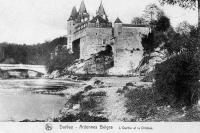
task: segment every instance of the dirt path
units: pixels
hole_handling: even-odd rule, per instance
[[[113,122],[126,121],[130,121],[131,117],[132,116],[130,116],[126,113],[125,102],[126,100],[123,95],[119,95],[116,93],[118,89],[117,87],[110,87],[112,88],[107,88],[106,90],[107,94],[107,98],[106,96],[104,103],[105,101],[104,106],[104,112],[109,120],[109,121]]]

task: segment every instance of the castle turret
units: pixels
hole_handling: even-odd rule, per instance
[[[87,12],[86,7],[84,1],[82,1],[79,9],[78,16],[78,22],[83,22],[89,20],[89,14]]]
[[[96,14],[102,17],[102,18],[107,20],[108,19],[105,11],[103,6],[102,2],[101,2],[97,12]]]
[[[78,16],[78,11],[77,13],[76,7],[72,7],[74,8],[72,9],[70,17],[69,16],[67,27],[68,35],[73,34],[74,30],[74,25],[76,21]]]
[[[77,13],[76,7],[73,7],[72,12],[71,10],[71,14],[67,22],[67,27],[68,41],[68,48],[71,49],[72,45],[72,38],[74,31],[75,24],[78,16],[78,11]]]
[[[71,12],[71,14],[68,20],[69,22],[69,20],[73,20],[77,19],[78,13],[76,7],[74,6]]]
[[[119,37],[117,36],[121,35],[122,31],[122,22],[117,16],[117,18],[114,23],[114,37]]]

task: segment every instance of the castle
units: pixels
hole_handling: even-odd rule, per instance
[[[82,1],[78,12],[76,8],[77,7],[73,7],[71,14],[67,22],[67,34],[68,42],[67,46],[72,52],[77,53],[79,59],[83,59],[85,60],[89,58],[94,54],[104,50],[107,45],[111,46],[112,48],[114,60],[114,67],[109,70],[109,74],[128,74],[130,67],[135,68],[138,66],[143,54],[143,48],[141,43],[141,39],[142,35],[148,34],[150,30],[146,25],[141,25],[125,24],[118,18],[115,20],[114,25],[110,22],[101,1],[100,5],[95,16],[91,18],[90,14],[87,11],[84,1]]]

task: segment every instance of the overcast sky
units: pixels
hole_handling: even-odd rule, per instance
[[[67,20],[71,12],[72,7],[75,5],[78,11],[81,1],[82,0],[0,0],[0,42],[7,42],[24,43],[31,44],[38,43],[46,41],[51,40],[57,37],[66,35],[67,31],[66,30]],[[105,9],[109,18],[113,22],[118,16],[125,23],[130,23],[132,18],[136,16],[141,16],[146,5],[153,3],[156,3],[160,8],[164,10],[166,14],[171,20],[172,25],[175,26],[179,23],[185,20],[192,24],[197,24],[197,10],[187,10],[180,8],[176,6],[166,6],[162,7],[157,0],[102,0]],[[100,4],[100,0],[84,0],[87,9],[90,14],[94,15]]]

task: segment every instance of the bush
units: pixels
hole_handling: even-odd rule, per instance
[[[94,109],[96,106],[97,108],[97,105],[98,103],[96,98],[94,97],[89,96],[88,98],[84,99],[80,102],[80,107],[82,111],[86,111]]]
[[[80,102],[82,102],[80,101],[84,98],[83,93],[85,92],[81,91],[76,94],[70,97],[72,98],[69,99],[69,103],[76,104],[78,104]]]
[[[171,58],[167,60],[160,64],[157,64],[155,68],[155,80],[154,87],[155,85],[155,90],[158,94],[160,96],[160,100],[165,102],[167,104],[174,106],[180,105],[181,106],[190,106],[196,103],[197,103],[199,94],[199,88],[200,68],[200,63],[199,59],[195,55],[190,52],[184,52]]]
[[[135,112],[136,118],[135,122],[136,121],[139,119],[141,119],[143,120],[154,115],[156,112],[156,104],[154,100],[154,96],[153,89],[141,89],[140,87],[135,89],[129,91],[129,92],[125,94],[125,97],[128,99],[126,103],[127,112],[131,114]]]

